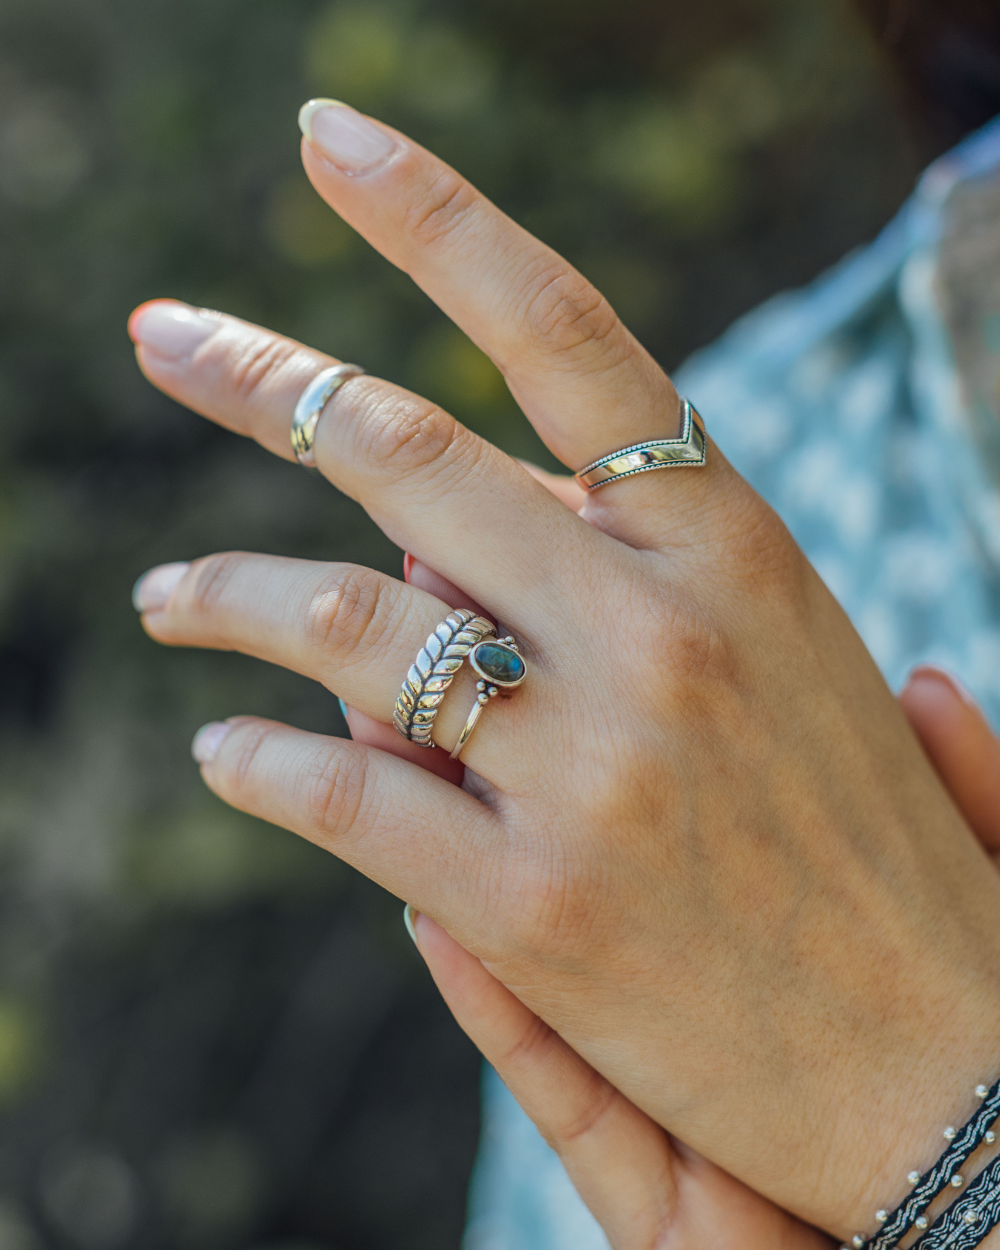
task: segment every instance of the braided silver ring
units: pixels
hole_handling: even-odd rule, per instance
[[[436,746],[431,737],[432,726],[446,691],[468,655],[485,637],[496,637],[495,627],[487,620],[464,609],[458,609],[449,615],[428,638],[409,670],[395,705],[392,723],[402,736],[424,747],[432,748]]]
[[[292,447],[299,463],[307,467],[314,467],[316,463],[313,447],[317,426],[325,406],[343,383],[353,377],[365,374],[365,370],[356,364],[340,364],[321,371],[305,388],[296,404],[290,433]]]

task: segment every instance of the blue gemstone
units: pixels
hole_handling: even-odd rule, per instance
[[[526,673],[525,663],[519,654],[510,647],[502,643],[494,641],[486,641],[477,645],[471,656],[474,668],[487,680],[503,686],[515,685],[523,679]]]

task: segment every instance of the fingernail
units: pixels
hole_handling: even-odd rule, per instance
[[[404,555],[403,567],[404,575],[404,582],[409,583],[414,562],[414,558],[409,552],[405,552]]]
[[[342,172],[350,176],[368,173],[385,163],[398,147],[397,142],[374,122],[339,101],[322,98],[310,100],[300,109],[298,121],[300,128],[307,141]]]
[[[176,562],[155,567],[142,575],[135,583],[132,593],[132,601],[136,611],[142,613],[161,609],[166,605],[173,591],[191,566],[188,562]]]
[[[419,913],[411,904],[407,903],[404,907],[404,923],[411,939],[416,946],[417,940],[415,930],[415,922]]]
[[[955,675],[935,665],[925,664],[917,667],[910,674],[908,681],[912,681],[921,676],[926,676],[949,683],[966,704],[978,710],[979,705],[973,696]]]
[[[201,728],[196,734],[192,742],[191,751],[194,760],[200,764],[208,764],[214,759],[225,738],[233,726],[227,722],[210,722]]]
[[[345,720],[347,720],[348,710],[347,706],[344,700],[338,697],[338,703],[341,713]]]
[[[219,321],[187,305],[173,301],[156,301],[142,307],[132,318],[129,325],[129,332],[135,342],[167,359],[180,360],[189,357],[198,346],[214,334],[219,327]]]

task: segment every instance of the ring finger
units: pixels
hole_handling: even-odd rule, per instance
[[[450,607],[426,592],[369,569],[349,564],[329,564],[236,552],[211,556],[191,563],[163,566],[150,572],[136,585],[135,600],[148,633],[163,644],[239,651],[284,666],[321,682],[354,707],[381,722],[389,722],[403,680],[428,636],[452,612]],[[462,753],[462,760],[492,782],[510,781],[511,762],[525,753],[513,751],[511,733],[525,734],[517,695],[489,708]],[[476,677],[468,664],[461,664],[434,719],[433,739],[448,751],[453,747],[477,698]],[[531,674],[536,699],[545,685],[538,671]]]

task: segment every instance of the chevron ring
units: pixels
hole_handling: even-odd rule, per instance
[[[682,428],[680,437],[668,440],[660,439],[632,445],[606,455],[582,469],[574,475],[576,480],[590,491],[617,480],[653,470],[675,467],[701,467],[705,465],[707,448],[704,424],[700,416],[687,399],[681,397]]]

